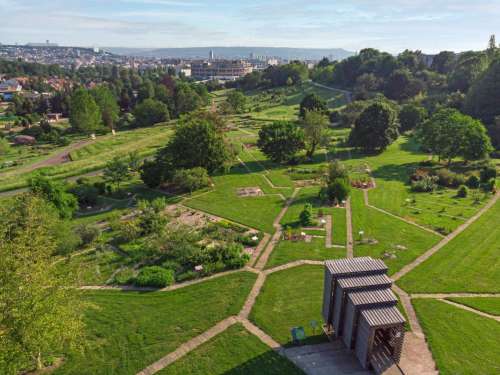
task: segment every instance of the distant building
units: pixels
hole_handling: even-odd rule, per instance
[[[22,87],[17,80],[13,79],[11,79],[0,83],[0,96],[4,99],[2,100],[8,101],[12,100],[15,94],[19,93],[22,91]]]
[[[48,41],[47,39],[45,43],[37,43],[39,42],[31,43],[27,43],[26,46],[29,47],[58,47],[58,44],[54,43],[50,43],[49,39]]]
[[[200,61],[191,63],[191,76],[200,80],[212,80],[212,79],[225,81],[230,80],[234,80],[252,72],[252,68],[251,64],[243,60],[219,60],[215,61]]]
[[[191,67],[188,65],[184,65],[180,64],[174,66],[175,71],[178,76],[182,74],[183,75],[186,77],[191,77],[192,73]]]
[[[214,51],[212,50],[210,50],[209,55],[209,61],[211,61],[215,60],[215,58]]]

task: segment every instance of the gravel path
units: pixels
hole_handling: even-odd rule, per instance
[[[352,221],[352,215],[351,202],[350,197],[346,202],[346,218],[347,238],[347,242],[346,244],[347,252],[346,254],[347,258],[353,258],[354,254],[353,253],[353,242]]]

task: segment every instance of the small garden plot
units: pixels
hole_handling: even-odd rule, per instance
[[[58,374],[111,374],[130,375],[135,374],[190,339],[202,333],[220,321],[239,312],[256,278],[254,274],[246,272],[241,272],[226,276],[170,292],[145,293],[100,291],[96,292],[85,292],[82,297],[90,304],[85,312],[86,332],[86,341],[82,352],[71,352],[67,354],[63,366],[53,373]]]
[[[75,254],[69,258],[58,261],[57,268],[62,272],[72,275],[75,279],[76,285],[104,285],[110,280],[114,272],[128,264],[130,260],[109,249],[104,248],[103,250],[92,249],[88,251],[84,251],[80,254]]]
[[[244,328],[241,324],[236,324],[187,355],[159,372],[160,375],[204,375],[208,374],[219,375],[225,374],[258,375],[266,374],[273,375],[287,374],[294,375],[304,374],[294,364],[268,347]]]
[[[254,323],[282,345],[292,345],[291,331],[292,327],[302,326],[307,336],[306,343],[312,344],[327,341],[327,337],[322,333],[321,326],[322,322],[321,311],[323,284],[323,266],[301,266],[271,274],[267,278],[265,283],[251,313],[250,318]],[[317,326],[314,330],[311,325],[312,321],[317,322]]]
[[[370,256],[383,259],[389,268],[389,274],[392,274],[404,266],[412,261],[440,240],[438,236],[417,227],[385,214],[364,205],[362,192],[358,190],[353,190],[351,199],[352,203],[352,212],[354,247],[355,256]]]
[[[307,235],[309,242],[306,238],[294,241],[290,240],[280,240],[279,242],[273,250],[267,263],[265,268],[270,268],[298,260],[317,260],[321,261],[329,259],[342,258],[346,256],[346,250],[341,248],[332,247],[327,249],[325,246],[325,237],[319,237]]]
[[[492,319],[486,318],[473,313],[455,307],[440,301],[425,299],[414,299],[413,303],[439,371],[442,374],[498,374],[500,370],[499,362],[500,354],[500,347],[497,342],[500,335],[500,324]]]
[[[449,300],[472,308],[492,315],[500,316],[500,297],[466,297],[462,298],[446,298]]]
[[[267,183],[260,175],[252,174],[240,174],[232,173],[230,174],[213,178],[215,186],[215,190],[205,194],[204,193],[184,201],[184,205],[197,209],[231,220],[268,233],[274,233],[273,221],[283,206],[283,201],[281,197],[277,195],[268,195],[265,186]],[[237,196],[236,189],[250,186],[258,186],[267,194],[263,196],[243,198]],[[278,190],[272,188],[268,187],[269,190]]]
[[[451,241],[430,258],[399,280],[398,284],[407,291],[413,293],[462,292],[483,293],[500,293],[500,259],[498,255],[500,250],[500,227],[498,218],[500,217],[500,200],[470,226]]]
[[[263,196],[264,194],[260,187],[246,187],[244,188],[239,188],[237,189],[237,193],[239,197],[254,197]]]

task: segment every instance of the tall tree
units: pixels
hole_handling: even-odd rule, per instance
[[[167,105],[157,100],[153,99],[147,99],[142,102],[136,106],[133,113],[135,118],[135,124],[140,127],[151,126],[157,123],[168,121],[170,118],[168,109]]]
[[[121,183],[130,177],[130,172],[129,165],[126,160],[122,159],[115,157],[107,163],[104,172],[104,179],[110,182],[115,185],[119,189]]]
[[[304,148],[304,132],[295,123],[283,121],[278,121],[271,124],[263,126],[259,132],[258,146],[265,155],[273,161],[279,163],[289,162],[294,159],[297,153]]]
[[[423,122],[427,116],[427,112],[425,108],[414,104],[405,104],[401,109],[399,113],[399,118],[400,126],[402,131],[406,131],[413,130]]]
[[[0,205],[0,304],[1,308],[0,319],[0,373],[14,375],[33,367],[40,369],[44,366],[44,360],[50,355],[56,355],[71,347],[76,347],[81,342],[83,327],[81,315],[82,306],[77,289],[69,288],[68,274],[58,272],[52,256],[56,249],[56,242],[53,229],[59,219],[53,209],[38,197],[26,194],[15,198],[8,204]]]
[[[75,90],[71,97],[70,112],[70,118],[69,118],[71,126],[78,131],[90,134],[95,133],[101,126],[101,112],[94,99],[87,90],[82,88]]]
[[[66,187],[61,182],[53,180],[43,176],[35,176],[29,180],[29,187],[30,191],[44,199],[55,207],[59,213],[60,217],[67,219],[71,218],[78,207],[78,202],[76,197],[72,194],[66,191]]]
[[[102,122],[107,128],[114,129],[119,116],[119,107],[116,98],[108,87],[103,85],[100,85],[92,90],[91,92],[99,108],[101,113]]]
[[[355,125],[350,134],[349,138],[349,142],[352,146],[361,148],[367,151],[383,150],[398,138],[398,126],[396,122],[396,113],[388,104],[380,102],[376,102],[365,109],[356,121]]]
[[[329,118],[321,112],[317,111],[306,111],[302,124],[304,130],[304,134],[306,147],[306,153],[308,158],[311,158],[314,154],[318,146],[326,143],[327,139],[326,134],[326,130],[329,124]]]
[[[304,119],[306,111],[316,111],[325,112],[327,109],[326,102],[320,97],[316,94],[315,93],[311,93],[311,94],[306,95],[302,100],[300,104],[300,117]]]

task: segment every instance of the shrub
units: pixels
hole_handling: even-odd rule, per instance
[[[303,211],[301,212],[299,217],[301,222],[302,226],[309,226],[313,225],[313,214],[312,205],[307,203],[304,207]]]
[[[463,185],[461,185],[458,189],[457,193],[457,197],[462,198],[466,198],[468,194],[468,190],[467,186]]]
[[[177,276],[177,282],[182,282],[198,278],[199,276],[199,274],[197,272],[193,271],[187,271]]]
[[[80,224],[75,228],[75,232],[79,238],[80,238],[83,245],[87,245],[93,242],[101,235],[101,231],[99,227],[93,224]]]
[[[119,231],[121,239],[125,241],[125,242],[129,242],[139,237],[141,233],[141,229],[137,221],[133,220],[129,220],[125,221],[119,221],[117,227],[115,228]]]
[[[79,184],[72,188],[70,192],[77,197],[79,205],[82,206],[92,206],[97,204],[99,194],[99,190],[93,185],[85,184]]]
[[[140,270],[138,275],[135,279],[135,284],[138,286],[143,286],[156,287],[160,288],[168,286],[174,282],[174,274],[172,270],[168,270],[158,266],[148,266],[150,267],[145,267]]]
[[[347,199],[349,195],[350,191],[350,186],[348,180],[344,178],[336,178],[320,191],[320,199],[325,200],[332,202],[336,202],[334,201],[340,202]]]
[[[94,186],[97,190],[99,195],[102,195],[106,194],[107,189],[106,188],[106,183],[103,181],[99,181],[94,183]]]
[[[182,189],[191,193],[196,190],[209,186],[209,179],[208,174],[206,169],[199,167],[188,169],[180,169],[175,172],[173,179],[173,183]]]
[[[484,191],[491,192],[495,192],[496,190],[496,180],[493,178],[491,178],[488,182],[484,183],[481,184],[481,186]]]
[[[467,186],[472,189],[476,189],[479,188],[480,182],[479,178],[477,176],[473,175],[469,176],[466,182],[466,186]]]
[[[122,285],[130,284],[134,279],[134,273],[132,269],[126,268],[119,271],[115,274],[113,279],[113,283],[117,284]]]
[[[485,166],[480,172],[480,179],[482,183],[486,183],[493,179],[497,177],[497,172],[495,167],[493,166]]]
[[[426,176],[421,179],[422,180],[414,181],[411,184],[411,190],[415,192],[431,192],[435,190],[437,186],[436,183],[437,177],[435,176]]]
[[[466,180],[464,175],[455,173],[449,170],[444,168],[437,171],[436,175],[438,178],[438,184],[445,187],[451,187],[455,188],[461,185],[465,184]]]

